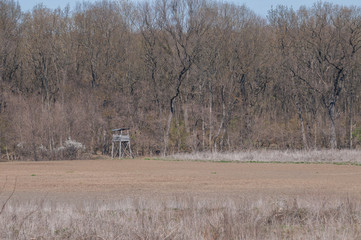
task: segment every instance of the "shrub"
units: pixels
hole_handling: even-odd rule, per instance
[[[35,160],[70,160],[81,159],[85,157],[86,147],[80,142],[78,142],[70,138],[65,141],[64,145],[51,150],[47,148],[41,144],[37,147],[34,143],[33,145],[22,142],[16,145],[16,152],[18,156],[22,159],[29,159],[33,158]]]
[[[85,151],[85,146],[81,143],[73,140],[69,138],[69,139],[65,141],[64,148],[64,158],[67,159],[77,159],[81,157],[81,156]]]

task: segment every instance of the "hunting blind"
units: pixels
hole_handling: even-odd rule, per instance
[[[132,150],[131,152],[130,137],[130,129],[128,128],[121,128],[117,129],[112,129],[113,134],[112,143],[112,150],[111,154],[113,159],[117,154],[119,155],[119,159],[126,156],[133,157]]]

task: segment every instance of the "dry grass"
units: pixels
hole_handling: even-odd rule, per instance
[[[302,194],[295,196],[260,193],[246,194],[226,194],[200,195],[201,193],[176,194],[169,196],[144,195],[136,196],[131,195],[120,198],[104,200],[88,197],[73,197],[77,200],[56,200],[49,198],[25,200],[16,196],[9,198],[12,193],[11,183],[5,182],[4,186],[0,186],[0,239],[98,239],[214,239],[325,239],[361,239],[361,203],[359,198],[352,198],[345,196],[334,196],[318,194]],[[194,157],[184,155],[180,156],[173,156],[173,159],[204,160],[213,161],[230,161],[293,162],[334,162],[343,163],[347,162],[360,163],[360,152],[354,151],[322,151],[300,152],[264,151],[221,154],[199,154]]]
[[[34,200],[28,201],[11,199],[0,216],[0,239],[360,239],[361,223],[361,205],[359,201],[346,198],[332,198],[312,196],[292,198],[288,197],[251,196],[245,197],[228,197],[220,196],[212,198],[206,198],[191,196],[175,196],[171,197],[148,197],[126,198],[105,202],[97,200],[78,202],[62,202],[51,200]]]
[[[253,151],[232,152],[224,153],[200,152],[196,153],[184,154],[177,154],[166,157],[169,159],[178,160],[180,159],[185,160],[194,160],[217,161],[247,162],[267,162],[312,163],[346,163],[361,164],[361,150],[318,150],[304,151],[288,150],[284,151],[276,150],[255,150]]]

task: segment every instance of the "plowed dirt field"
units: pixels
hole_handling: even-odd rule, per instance
[[[269,163],[226,163],[179,161],[146,160],[141,159],[113,160],[102,160],[57,161],[47,162],[0,162],[0,192],[4,193],[11,192],[16,181],[16,195],[38,196],[46,194],[54,196],[99,196],[140,195],[144,194],[157,195],[181,194],[185,193],[201,195],[214,194],[277,194],[292,195],[320,193],[342,196],[347,195],[355,197],[361,197],[361,167],[349,165],[317,164],[291,164]]]

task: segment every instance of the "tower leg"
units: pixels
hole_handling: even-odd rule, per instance
[[[111,157],[114,158],[114,142],[112,142],[112,148]]]
[[[119,160],[121,158],[122,154],[122,143],[120,140],[119,145]]]
[[[130,156],[131,157],[133,158],[133,154],[132,154],[130,141],[129,140],[128,144]]]

